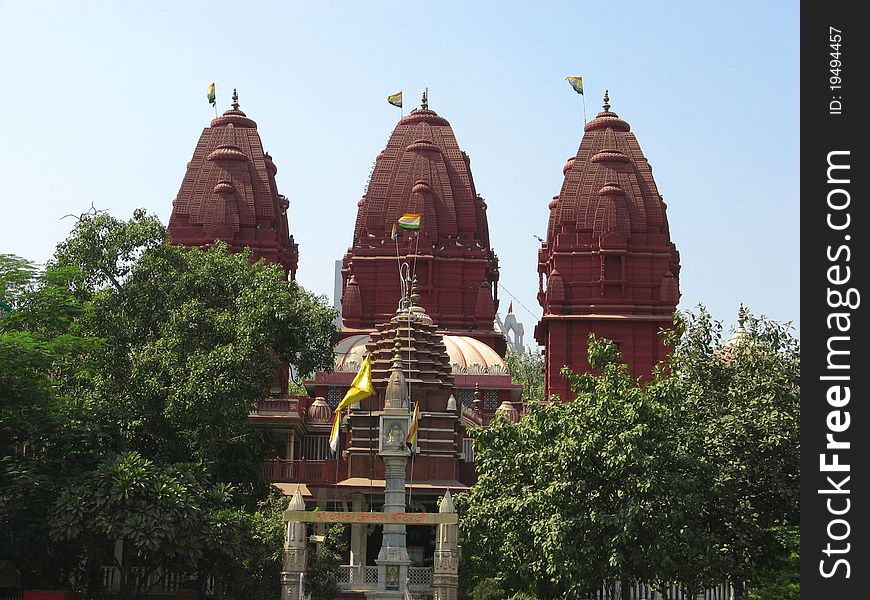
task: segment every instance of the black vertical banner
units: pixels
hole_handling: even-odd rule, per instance
[[[867,525],[870,508],[870,416],[867,380],[870,375],[866,311],[868,270],[867,243],[870,227],[865,207],[870,166],[867,159],[868,133],[864,116],[868,110],[867,39],[870,34],[870,24],[857,13],[861,3],[819,2],[801,4],[801,321],[802,375],[801,450],[801,597],[811,599],[866,598],[870,593],[870,532]]]

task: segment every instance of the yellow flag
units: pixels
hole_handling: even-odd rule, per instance
[[[207,89],[207,98],[210,104],[214,106],[216,102],[216,96],[215,83],[211,83]]]
[[[342,410],[376,393],[372,385],[372,380],[370,354],[367,354],[363,361],[361,366],[349,389],[342,400],[336,407],[334,411],[334,419],[329,441],[330,446],[333,452],[337,452],[339,447],[340,414]]]
[[[401,90],[398,93],[388,96],[387,99],[389,103],[397,107],[402,107],[402,97],[403,95]]]

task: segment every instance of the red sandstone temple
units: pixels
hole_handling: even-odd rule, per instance
[[[576,156],[569,158],[563,169],[564,179],[560,194],[549,203],[550,214],[546,240],[539,251],[539,302],[545,312],[535,331],[535,338],[546,351],[545,386],[546,394],[556,394],[564,401],[574,398],[559,370],[566,365],[576,372],[588,372],[587,343],[589,332],[616,342],[634,377],[648,375],[655,364],[666,358],[667,350],[658,331],[671,325],[679,298],[679,254],[670,239],[665,204],[656,187],[651,168],[627,122],[610,110],[609,97],[605,92],[603,111],[585,125],[585,132]]]
[[[225,241],[232,250],[252,249],[254,259],[262,259],[280,264],[291,279],[295,279],[298,259],[298,246],[289,233],[287,214],[289,203],[285,196],[278,193],[276,181],[277,168],[263,146],[255,122],[239,109],[238,96],[234,89],[232,108],[213,120],[203,131],[190,162],[179,192],[174,201],[168,228],[172,242],[180,245],[205,247],[217,240]]]
[[[424,94],[422,106],[400,120],[377,160],[358,210],[351,246],[341,262],[342,324],[332,373],[318,373],[305,384],[309,395],[292,397],[279,393],[258,403],[250,419],[272,430],[275,457],[266,461],[266,475],[288,495],[298,487],[307,500],[325,508],[376,509],[383,501],[384,465],[377,455],[377,427],[395,344],[399,345],[412,400],[420,404],[421,420],[416,451],[407,473],[414,509],[437,511],[436,500],[448,489],[460,491],[475,483],[474,452],[466,431],[501,416],[516,422],[525,410],[520,401],[521,387],[512,383],[504,359],[506,341],[497,326],[499,262],[490,245],[486,203],[476,191],[468,157],[460,148],[449,122],[429,108]],[[551,203],[547,238],[539,252],[539,300],[544,310],[534,335],[546,352],[546,392],[567,401],[573,398],[559,369],[588,370],[586,352],[588,332],[615,340],[635,376],[645,375],[667,353],[658,332],[669,325],[679,297],[679,256],[669,236],[664,203],[657,192],[651,169],[627,123],[611,111],[606,94],[604,110],[587,124],[578,152],[565,164],[562,191]],[[233,250],[251,249],[253,256],[281,264],[290,279],[294,279],[299,253],[287,226],[288,200],[277,191],[275,163],[264,149],[255,123],[240,110],[235,92],[232,107],[203,131],[174,204],[168,230],[173,243],[203,247],[221,239]],[[327,444],[334,408],[344,396],[366,353],[371,354],[376,395],[352,407],[342,420],[340,452],[335,456]],[[349,564],[371,567],[380,544],[380,533],[352,527]],[[408,550],[418,570],[424,557],[432,555],[432,529],[408,527]],[[398,230],[397,241],[392,238],[393,225],[405,213],[422,213],[420,232]],[[397,262],[406,263],[415,281],[402,287],[398,276]],[[347,577],[367,577],[362,570]]]

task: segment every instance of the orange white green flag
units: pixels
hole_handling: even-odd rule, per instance
[[[404,229],[413,230],[419,230],[420,228],[422,215],[419,213],[407,213],[398,219],[398,225]]]
[[[402,108],[403,104],[403,96],[402,91],[400,91],[387,97],[387,100],[391,105]]]
[[[565,78],[577,93],[582,95],[584,94],[583,87],[583,82],[582,77],[578,76],[569,76]]]
[[[410,426],[408,435],[406,439],[407,443],[411,444],[412,447],[416,444],[420,418],[419,407],[419,401],[415,406],[415,407]]]
[[[339,434],[341,418],[341,412],[346,408],[376,393],[372,385],[372,376],[371,369],[370,354],[367,354],[362,363],[358,372],[341,402],[336,407],[334,411],[334,418],[332,428],[329,439],[329,445],[333,452],[338,452],[339,446]]]

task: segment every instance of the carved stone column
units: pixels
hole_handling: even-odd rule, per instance
[[[384,513],[405,513],[405,479],[406,467],[410,452],[406,444],[410,420],[409,399],[406,381],[401,371],[401,360],[399,356],[399,342],[397,337],[393,368],[385,392],[384,409],[379,421],[379,455],[385,463]],[[366,593],[369,600],[400,600],[404,598],[410,562],[406,547],[406,526],[402,524],[384,524],[383,529],[383,542],[376,561],[378,568],[378,591]]]
[[[362,589],[364,586],[364,581],[365,567],[367,559],[366,553],[367,547],[367,525],[363,524],[352,524],[351,529],[350,556],[350,564],[356,567],[352,570],[351,579],[354,589]],[[352,510],[355,512],[362,512],[367,509],[365,499],[363,495],[359,493],[352,494]]]
[[[458,525],[445,523],[437,525],[436,536],[436,547],[434,560],[433,587],[435,600],[457,600],[459,579],[458,575],[459,559],[458,534]],[[439,506],[439,513],[455,513],[455,509],[448,489]]]
[[[301,575],[306,571],[307,528],[305,523],[287,521],[285,525],[285,531],[283,565],[281,576],[281,600],[298,600],[300,596],[300,589]],[[305,503],[298,485],[288,507],[288,511],[305,510]]]

